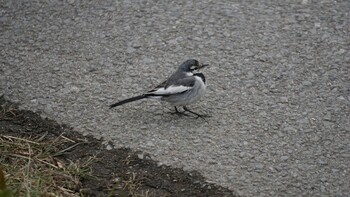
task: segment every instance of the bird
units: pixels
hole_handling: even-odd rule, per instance
[[[189,116],[183,112],[187,112],[186,111],[199,117],[204,117],[209,115],[199,114],[190,110],[187,106],[199,100],[204,94],[206,90],[206,80],[204,74],[199,72],[195,73],[193,72],[208,66],[210,64],[200,64],[198,60],[194,59],[189,59],[182,63],[174,73],[166,80],[162,83],[157,86],[153,89],[143,94],[126,99],[110,105],[110,109],[127,103],[132,102],[143,99],[156,98],[169,103],[174,106],[176,114],[181,114]],[[179,111],[178,107],[182,107],[184,111]]]

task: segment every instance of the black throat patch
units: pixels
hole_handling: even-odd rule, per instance
[[[206,82],[204,74],[200,73],[196,73],[192,76],[197,76],[201,78],[205,84],[205,82]]]

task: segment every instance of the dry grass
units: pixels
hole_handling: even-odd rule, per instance
[[[6,184],[4,188],[11,191],[14,196],[80,196],[79,192],[80,184],[80,176],[89,175],[88,165],[79,161],[66,162],[62,161],[56,157],[80,144],[69,139],[62,134],[54,139],[47,137],[47,133],[41,136],[37,136],[33,137],[29,136],[23,137],[18,133],[14,132],[15,135],[3,134],[0,135],[0,166],[5,176]],[[0,115],[0,120],[10,120],[15,119],[19,112],[14,106],[5,104],[1,106]],[[3,179],[1,182],[5,182]]]
[[[48,131],[46,134],[39,136],[33,132],[31,136],[27,135],[21,135],[14,132],[17,135],[0,134],[0,197],[25,196],[37,196],[54,197],[65,196],[69,197],[84,196],[81,180],[84,178],[97,179],[92,175],[91,168],[92,164],[98,160],[95,156],[82,160],[78,159],[73,161],[60,159],[65,157],[58,157],[84,142],[70,139],[62,134],[57,137],[48,137]],[[149,197],[155,195],[150,195],[149,190],[143,191],[139,189],[143,182],[136,175],[136,173],[127,173],[129,178],[118,180],[114,182],[113,187],[108,196],[113,196],[115,193],[126,194],[122,196],[139,197]],[[12,120],[16,118],[21,112],[11,105],[4,105],[0,107],[0,121]],[[132,162],[130,154],[123,162],[128,165]]]
[[[107,196],[115,196],[116,193],[117,195],[118,196],[139,197],[155,197],[156,195],[148,189],[142,189],[143,183],[143,178],[139,177],[137,173],[133,172],[127,172],[126,174],[128,178],[122,179],[124,180],[118,179],[114,180],[114,185],[113,183],[112,188],[109,189],[109,195]]]
[[[83,162],[79,160],[75,161],[65,162],[58,159],[57,156],[74,147],[77,143],[72,146],[67,146],[68,142],[70,144],[73,142],[62,135],[54,139],[50,140],[45,139],[45,136],[35,139],[28,139],[6,135],[0,135],[0,159],[7,183],[8,188],[11,189],[15,196],[80,196],[79,190],[81,185],[80,180],[81,177],[92,176],[89,167],[94,158],[88,160]]]

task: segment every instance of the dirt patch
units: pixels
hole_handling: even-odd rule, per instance
[[[0,123],[0,137],[12,137],[24,139],[38,140],[46,142],[55,143],[55,139],[64,138],[65,142],[58,145],[61,151],[52,157],[52,160],[62,162],[62,165],[68,165],[74,163],[84,164],[84,168],[90,171],[88,176],[76,175],[79,182],[69,189],[76,190],[74,195],[81,196],[188,196],[217,196],[237,196],[234,192],[210,183],[207,183],[199,173],[194,171],[186,172],[181,169],[173,168],[166,166],[158,166],[156,162],[150,159],[149,155],[140,152],[136,152],[126,148],[107,150],[101,143],[102,141],[93,138],[89,136],[82,136],[65,125],[61,125],[52,120],[46,119],[42,119],[40,115],[31,111],[19,110],[12,104],[1,98],[0,101],[1,108]],[[6,167],[6,162],[10,162],[12,158],[2,158],[3,154],[0,159]],[[8,173],[5,168],[5,175]],[[7,186],[11,189],[11,184]],[[14,177],[6,177],[9,179]]]

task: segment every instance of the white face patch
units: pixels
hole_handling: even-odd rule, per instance
[[[191,72],[186,72],[186,76],[193,76],[193,73]]]

